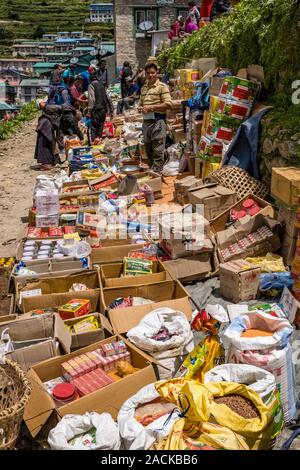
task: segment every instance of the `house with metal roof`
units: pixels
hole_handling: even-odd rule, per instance
[[[49,91],[49,79],[32,78],[30,79],[26,79],[21,81],[20,86],[20,100],[24,103],[28,103],[36,99],[40,96],[45,96]]]

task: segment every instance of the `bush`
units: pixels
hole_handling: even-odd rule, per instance
[[[25,121],[29,121],[35,117],[39,112],[35,102],[31,102],[23,107],[19,114],[14,118],[9,121],[3,122],[5,121],[0,121],[0,140],[5,140],[9,138],[15,134],[20,128]]]

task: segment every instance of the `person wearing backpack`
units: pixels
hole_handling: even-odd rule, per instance
[[[108,95],[104,86],[97,74],[93,74],[91,77],[91,82],[88,89],[88,110],[87,117],[90,117],[91,120],[88,131],[89,143],[90,145],[94,142],[96,138],[102,138],[103,130],[106,119],[108,113],[112,118],[114,111],[112,101]]]

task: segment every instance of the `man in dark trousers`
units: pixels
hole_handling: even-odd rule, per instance
[[[105,87],[101,82],[96,74],[91,76],[91,82],[88,89],[88,112],[87,117],[91,117],[91,122],[89,128],[88,136],[90,146],[96,138],[101,138],[102,136],[105,121],[108,113],[112,118],[114,110],[112,102],[106,91]]]
[[[99,80],[104,86],[107,89],[109,85],[108,73],[106,60],[102,59],[100,62],[99,68],[97,74]]]
[[[127,81],[128,77],[133,77],[133,72],[129,62],[127,61],[125,61],[122,68],[120,72],[120,76],[121,88],[122,99],[126,98],[128,95],[128,83]]]

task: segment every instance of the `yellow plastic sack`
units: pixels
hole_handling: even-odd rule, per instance
[[[192,379],[199,380],[202,384],[204,381],[204,376],[208,371],[216,366],[225,363],[225,352],[220,342],[216,336],[208,336],[197,346],[194,349],[187,357],[178,371],[177,376],[184,377],[187,379]]]
[[[262,273],[279,272],[285,272],[286,270],[283,260],[283,258],[278,255],[270,253],[269,252],[266,256],[262,257],[250,258],[246,258],[246,262],[247,261],[261,268]]]
[[[244,439],[229,429],[225,427],[209,423],[200,423],[196,424],[190,422],[185,419],[179,419],[174,425],[168,437],[154,445],[150,450],[175,450],[179,451],[190,450],[194,451],[201,450],[249,450],[249,448],[245,442]]]
[[[227,427],[232,431],[244,438],[250,449],[268,449],[273,431],[274,417],[271,411],[263,402],[258,394],[245,385],[234,383],[220,382],[222,383],[208,383],[204,385],[194,380],[178,379],[174,379],[156,385],[158,393],[166,400],[175,404],[181,409],[185,417],[189,422],[198,423],[203,423],[209,421],[209,423]],[[260,413],[260,418],[250,419],[246,419],[234,412],[224,404],[218,404],[214,402],[214,398],[230,395],[231,394],[237,394],[245,397],[251,400]]]

